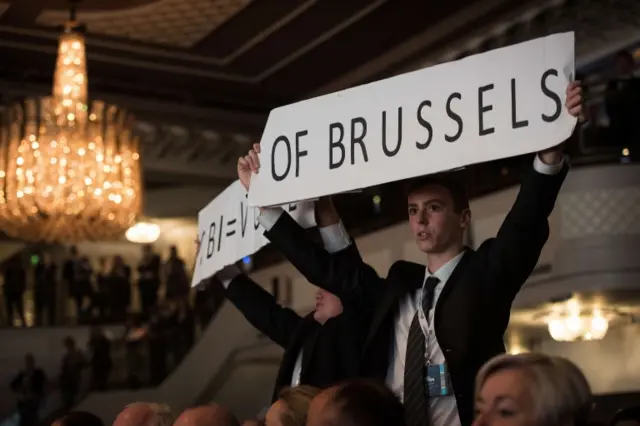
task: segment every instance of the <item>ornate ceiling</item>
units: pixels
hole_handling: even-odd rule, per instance
[[[511,43],[527,37],[564,29],[572,22],[579,26],[579,52],[584,56],[596,49],[627,41],[634,26],[637,34],[638,0],[450,0],[445,2],[400,0],[83,0],[78,7],[78,20],[87,25],[90,95],[129,108],[138,116],[137,130],[144,145],[144,163],[147,180],[156,184],[204,184],[221,188],[233,178],[235,158],[259,137],[268,111],[276,106],[385,77],[408,70]],[[0,0],[0,102],[20,96],[50,91],[58,35],[68,15],[67,0]]]

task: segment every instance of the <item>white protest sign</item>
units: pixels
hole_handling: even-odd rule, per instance
[[[200,249],[197,255],[192,281],[192,286],[213,275],[223,268],[253,254],[269,242],[263,234],[264,230],[259,224],[257,220],[259,213],[257,208],[249,207],[245,190],[239,180],[234,182],[199,212],[198,222]],[[315,226],[314,207],[314,202],[302,202],[283,206],[283,207],[296,221],[306,228]]]
[[[249,200],[251,206],[270,206],[357,189],[408,178],[445,171],[469,165],[543,150],[559,144],[571,136],[577,120],[569,114],[564,106],[566,88],[574,74],[574,33],[562,33],[503,48],[278,108],[271,111],[261,140],[260,173],[252,177]]]

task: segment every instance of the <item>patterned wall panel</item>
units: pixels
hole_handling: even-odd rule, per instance
[[[563,239],[574,239],[592,236],[640,234],[640,187],[624,187],[615,189],[603,189],[571,192],[561,196],[562,233]]]
[[[78,12],[78,20],[87,25],[88,30],[92,33],[130,39],[140,41],[186,48],[191,47],[207,35],[226,22],[246,7],[252,0],[160,0],[151,4],[125,10],[96,12]],[[37,24],[47,26],[55,26],[63,24],[68,19],[68,12],[64,11],[45,10],[36,19]]]

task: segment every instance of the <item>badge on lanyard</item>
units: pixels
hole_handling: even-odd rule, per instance
[[[426,375],[425,382],[427,394],[428,397],[433,397],[446,396],[451,394],[451,387],[448,369],[446,364],[436,364],[426,366]]]

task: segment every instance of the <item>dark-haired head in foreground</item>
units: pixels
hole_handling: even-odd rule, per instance
[[[313,400],[309,409],[307,426],[405,426],[403,406],[398,399],[387,387],[380,383],[366,380],[352,380],[330,388],[324,391]]]
[[[71,411],[56,420],[52,423],[52,426],[104,426],[102,420],[93,414],[88,412],[80,411]]]

